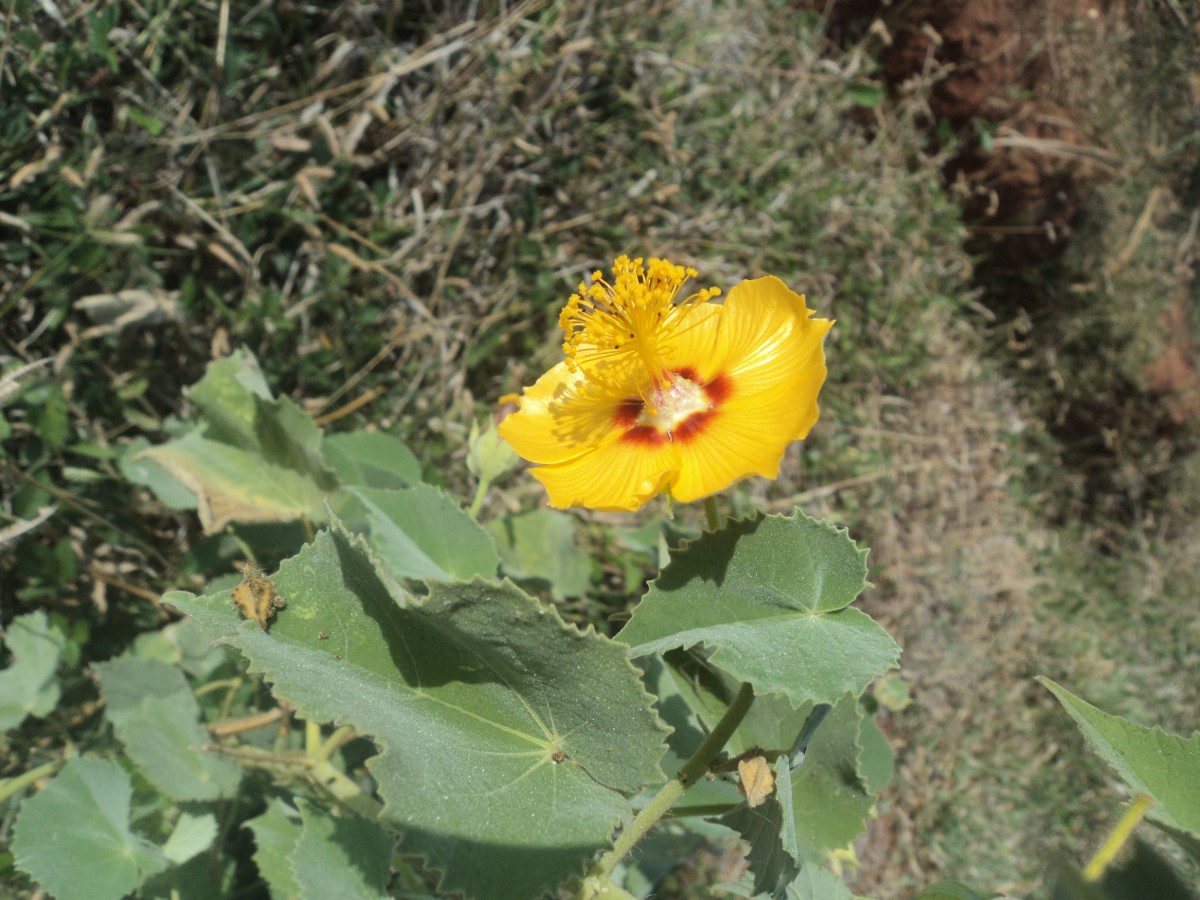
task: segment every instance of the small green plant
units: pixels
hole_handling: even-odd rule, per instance
[[[252,356],[243,352],[215,363],[188,395],[199,415],[164,445],[131,448],[122,469],[171,505],[197,509],[205,530],[217,535],[235,521],[278,531],[299,522],[298,549],[267,576],[254,570],[201,596],[174,591],[163,598],[192,619],[96,668],[109,721],[128,765],[90,753],[69,761],[46,787],[22,806],[12,839],[15,866],[60,898],[146,896],[195,876],[207,859],[206,883],[227,890],[235,875],[221,846],[238,824],[253,831],[259,875],[280,895],[380,896],[398,883],[493,900],[534,898],[568,883],[579,898],[629,896],[620,883],[653,856],[630,861],[630,850],[669,813],[673,833],[694,819],[721,824],[750,843],[750,874],[734,896],[850,896],[838,878],[820,868],[821,853],[845,846],[860,833],[886,777],[888,750],[870,737],[872,723],[858,699],[871,680],[896,664],[900,650],[882,628],[850,605],[866,585],[866,555],[844,531],[797,513],[726,521],[669,551],[669,561],[615,639],[572,625],[501,573],[528,580],[532,571],[562,593],[576,592],[570,574],[532,564],[552,529],[571,518],[548,510],[550,528],[529,528],[528,513],[511,517],[505,563],[488,531],[439,489],[422,482],[413,456],[394,438],[366,431],[327,436],[290,401],[272,397]],[[17,663],[6,674],[26,698],[14,717],[54,704],[46,681],[61,642],[42,618],[30,617],[9,633]],[[472,447],[473,468],[487,479],[511,467],[487,433]],[[235,649],[250,664],[246,672],[207,640]],[[65,838],[62,821],[89,823]],[[98,860],[120,859],[95,878]]]

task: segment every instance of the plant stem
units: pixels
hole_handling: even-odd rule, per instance
[[[720,816],[730,812],[743,804],[741,803],[716,803],[703,805],[690,805],[684,810],[677,811],[669,810],[665,817],[673,819],[694,818]]]
[[[0,803],[44,777],[50,776],[65,764],[66,760],[48,763],[11,778],[0,780]]]
[[[372,821],[378,821],[382,813],[383,805],[362,791],[356,783],[329,762],[323,761],[312,765],[310,770],[313,781],[345,807]]]
[[[1100,880],[1106,869],[1117,855],[1148,810],[1155,802],[1153,798],[1144,794],[1139,794],[1132,802],[1120,820],[1083,871],[1082,877],[1085,882],[1094,883]]]
[[[707,519],[708,526],[710,530],[715,532],[718,528],[719,521],[715,498],[716,497],[711,496],[704,498],[704,507]]]
[[[314,760],[318,759],[322,742],[321,738],[320,725],[312,720],[305,720],[305,751],[306,755],[310,760]]]
[[[338,727],[331,735],[315,752],[308,755],[316,762],[328,762],[339,747],[351,740],[355,735],[354,729],[349,725]]]
[[[241,676],[233,678],[214,680],[207,683],[197,688],[194,693],[197,698],[201,697],[211,692],[231,687],[235,689],[241,686],[244,680]]]
[[[468,512],[470,516],[473,520],[478,520],[478,514],[483,504],[488,489],[490,485],[490,480],[481,477],[477,486],[476,492]]]
[[[753,687],[744,682],[726,712],[695,753],[637,815],[628,829],[621,834],[613,846],[592,868],[585,879],[578,900],[607,896],[621,896],[611,893],[609,878],[616,866],[657,822],[665,816],[671,807],[709,768],[713,760],[724,747],[749,710],[754,700]],[[608,893],[598,893],[599,888],[603,888]]]
[[[800,732],[788,753],[790,766],[793,771],[799,767],[802,763],[812,737],[816,730],[831,710],[831,704],[821,703],[815,705],[806,720]]]

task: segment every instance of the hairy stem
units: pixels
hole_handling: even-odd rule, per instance
[[[48,763],[11,778],[0,780],[0,804],[17,793],[34,784],[39,780],[52,775],[65,764],[66,759]]]
[[[1139,794],[1131,803],[1125,813],[1083,871],[1082,877],[1085,882],[1092,883],[1099,881],[1108,867],[1128,840],[1137,825],[1155,802],[1153,798],[1144,794]]]
[[[589,900],[593,898],[622,896],[613,892],[609,879],[616,866],[683,795],[709,768],[713,760],[724,747],[749,710],[754,700],[753,687],[744,682],[726,712],[695,753],[679,771],[637,815],[628,829],[621,834],[610,851],[605,854],[589,872],[579,896],[579,900]]]
[[[490,480],[481,477],[477,486],[476,492],[468,512],[471,518],[477,521],[479,512],[481,509],[488,489],[490,485]]]

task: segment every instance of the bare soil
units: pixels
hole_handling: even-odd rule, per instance
[[[830,11],[830,34],[839,41],[854,40],[870,30],[884,42],[880,57],[885,78],[894,91],[915,83],[928,85],[931,137],[938,143],[953,135],[962,145],[945,172],[963,199],[964,216],[978,237],[989,242],[989,265],[1018,269],[1048,259],[1061,249],[1088,189],[1113,161],[1090,144],[1088,111],[1074,105],[1075,94],[1054,43],[1046,37],[1095,24],[1112,13],[1110,0],[924,0],[896,4],[867,0],[834,3]]]
[[[848,0],[800,0],[829,14],[829,37],[841,44],[862,40],[879,40],[882,72],[892,93],[919,90],[928,100],[930,146],[954,148],[945,169],[946,183],[959,200],[972,236],[969,248],[980,259],[974,274],[984,303],[1003,321],[1032,316],[1031,354],[1019,363],[1055,380],[1054,362],[1061,316],[1078,316],[1081,307],[1102,296],[1102,282],[1126,264],[1151,218],[1165,216],[1159,197],[1172,195],[1171,189],[1154,191],[1124,248],[1115,248],[1100,273],[1051,272],[1088,216],[1106,215],[1093,196],[1101,185],[1147,163],[1117,152],[1095,105],[1095,72],[1107,62],[1090,54],[1104,45],[1103,28],[1125,27],[1150,49],[1152,41],[1145,10],[1118,0]],[[1160,309],[1141,327],[1154,336],[1152,358],[1131,374],[1060,404],[1058,415],[1047,414],[1047,427],[1080,463],[1085,501],[1069,513],[1082,516],[1122,487],[1103,476],[1143,443],[1174,462],[1194,451],[1200,431],[1200,386],[1197,317],[1188,313],[1186,296],[1164,296]],[[1043,289],[1048,277],[1079,279],[1079,300],[1064,310],[1060,291]],[[1133,436],[1116,455],[1112,444],[1090,440],[1104,429]],[[1200,103],[1200,81],[1193,80],[1193,100]],[[1186,180],[1178,171],[1165,179]]]

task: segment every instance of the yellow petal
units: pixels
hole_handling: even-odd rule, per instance
[[[822,342],[833,322],[811,318],[803,297],[792,292],[778,278],[768,277],[739,283],[728,296],[713,360],[729,390],[706,425],[680,446],[680,473],[672,483],[673,496],[684,502],[705,497],[753,474],[775,479],[786,445],[807,435],[819,415],[816,399],[827,373]]]
[[[552,464],[573,459],[614,438],[613,420],[622,400],[629,396],[638,396],[634,386],[621,392],[621,384],[598,380],[588,369],[574,368],[563,362],[550,369],[531,387],[526,389],[521,397],[519,410],[507,416],[498,427],[498,433],[521,456],[535,463]]]
[[[754,393],[771,389],[782,379],[812,366],[822,369],[817,387],[824,379],[823,339],[833,324],[831,320],[810,318],[813,314],[806,306],[804,297],[792,291],[777,277],[766,277],[741,282],[730,291],[725,303],[725,314],[714,355],[716,364],[731,375],[737,383],[739,393]]]
[[[602,510],[635,510],[660,493],[679,466],[673,444],[665,444],[655,447],[618,439],[609,441],[574,459],[557,464],[536,467],[530,471],[547,489],[551,506],[562,508],[577,506]]]
[[[679,475],[672,485],[672,494],[680,501],[689,502],[715,493],[744,478],[754,475],[776,478],[785,448],[793,440],[800,421],[799,410],[790,406],[780,407],[779,395],[764,392],[752,397],[743,397],[723,403],[705,427],[678,448],[681,461]]]
[[[681,317],[678,325],[671,333],[668,346],[664,348],[663,357],[664,365],[670,370],[675,371],[691,369],[696,372],[700,381],[706,381],[714,375],[713,362],[725,308],[711,303],[703,303],[692,307]]]

